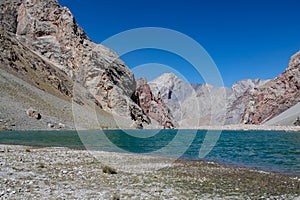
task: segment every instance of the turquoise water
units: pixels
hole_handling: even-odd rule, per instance
[[[180,133],[175,130],[129,130],[125,132],[118,130],[104,131],[106,132],[96,131],[83,131],[79,134],[75,131],[16,131],[0,132],[0,144],[15,144],[41,146],[58,146],[83,149],[87,148],[97,150],[114,151],[151,154],[168,156],[191,160],[207,160],[229,165],[245,167],[261,170],[286,174],[300,175],[300,132],[268,131],[223,131],[216,143],[210,143],[211,147],[211,151],[203,158],[199,158],[199,151],[203,144],[204,139],[208,132],[204,130],[192,131],[194,130],[182,130]],[[218,131],[209,133],[218,137]],[[162,151],[159,150],[166,149]]]

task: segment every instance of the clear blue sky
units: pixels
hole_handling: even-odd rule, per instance
[[[84,1],[58,0],[62,5],[68,7],[74,15],[79,24],[93,41],[99,43],[113,35],[126,30],[141,27],[162,27],[172,29],[186,34],[201,44],[211,56],[217,65],[223,78],[225,85],[229,86],[238,80],[252,78],[272,79],[285,70],[290,57],[300,49],[300,0],[294,0],[173,0],[88,0]],[[143,64],[154,62],[170,65],[179,71],[183,72],[190,82],[198,83],[203,81],[194,75],[194,72],[186,67],[188,63],[167,52],[147,50],[149,51],[133,52],[121,57],[130,68]]]

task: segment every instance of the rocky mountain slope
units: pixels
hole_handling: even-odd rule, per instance
[[[251,91],[248,97],[247,104],[243,113],[242,122],[248,124],[260,124],[266,122],[274,117],[278,115],[300,102],[300,52],[299,52],[292,56],[287,69],[281,74],[276,78]]]
[[[74,17],[68,9],[60,6],[56,0],[37,0],[33,1],[29,0],[4,0],[0,2],[1,51],[0,62],[1,68],[34,86],[65,100],[72,99],[81,105],[83,104],[82,99],[83,98],[94,103],[100,108],[108,112],[133,120],[136,126],[142,127],[150,123],[150,119],[145,115],[140,107],[131,98],[135,91],[136,87],[136,83],[133,74],[114,52],[101,45],[93,43],[76,23]],[[73,83],[78,84],[80,89],[73,87]]]
[[[248,79],[246,80],[242,80],[237,82],[233,84],[229,92],[228,93],[228,102],[226,120],[225,124],[238,124],[242,122],[242,116],[245,109],[246,103],[247,105],[248,96],[252,90],[267,82],[267,81],[259,79],[253,79],[255,80]]]
[[[259,79],[255,80],[243,80],[236,83],[230,88],[222,87],[216,87],[206,84],[191,84],[182,80],[172,73],[164,74],[149,83],[152,91],[157,94],[159,93],[165,104],[170,108],[175,120],[181,128],[186,128],[197,127],[203,125],[212,125],[233,124],[239,124],[242,116],[247,97],[249,91],[266,82]]]
[[[50,124],[63,124],[67,128],[75,128],[76,123],[80,123],[79,127],[84,129],[104,127],[112,128],[121,127],[143,128],[150,126],[170,128],[196,128],[202,125],[245,124],[261,124],[275,117],[298,103],[300,99],[300,51],[293,56],[286,71],[275,79],[270,81],[254,80],[243,80],[236,83],[230,88],[212,86],[205,84],[190,84],[180,79],[173,74],[165,74],[148,83],[145,79],[135,80],[134,75],[117,55],[109,49],[99,44],[92,42],[78,24],[68,8],[60,6],[57,0],[1,0],[0,5],[0,43],[1,93],[6,95],[1,95],[1,107],[0,126],[8,128],[25,129],[45,129]],[[23,116],[27,117],[25,110],[32,107],[42,113],[40,124],[35,121],[30,124],[30,120],[26,118],[23,123],[16,125],[14,121],[20,121]],[[74,126],[72,115],[75,111],[75,124]]]
[[[292,125],[297,124],[297,120],[299,116],[299,112],[296,105],[300,102],[300,51],[292,56],[287,69],[275,79],[266,81],[258,79],[252,80],[244,80],[236,82],[231,88],[219,87],[215,87],[210,85],[192,84],[183,81],[173,74],[165,74],[150,82],[151,89],[157,93],[160,92],[162,99],[170,109],[174,117],[175,121],[179,122],[179,127],[187,128],[198,127],[202,125],[243,124],[257,124],[278,125]]]
[[[0,97],[0,127],[7,129],[27,130],[44,129],[75,129],[73,118],[72,99],[80,104],[73,103],[73,106],[80,114],[78,122],[85,125],[84,128],[92,129],[109,127],[114,128],[121,126],[127,127],[131,120],[121,119],[122,123],[116,124],[114,117],[110,114],[104,111],[98,106],[98,101],[86,92],[82,92],[81,95],[73,96],[73,81],[64,73],[54,65],[41,57],[18,41],[15,35],[0,29],[0,80],[1,84],[0,89],[1,96]],[[34,119],[28,116],[26,112],[30,108],[37,110],[41,115],[41,119]],[[90,110],[95,107],[95,112],[101,122],[92,116]],[[80,91],[84,91],[83,87]]]
[[[300,115],[300,103],[297,103],[297,104],[288,109],[271,119],[264,123],[264,125],[283,126],[289,126],[293,125],[296,126],[300,126],[300,119],[299,121]]]
[[[170,110],[169,109],[162,100],[160,94],[161,93],[158,93],[154,94],[151,89],[145,78],[142,78],[137,80],[137,84],[136,95],[138,104],[148,116],[157,121],[162,127],[167,128],[174,128],[174,120]]]
[[[166,73],[157,78],[149,83],[149,85],[153,94],[158,95],[158,93],[160,97],[170,110],[176,122],[180,122],[182,118],[183,111],[181,108],[181,102],[182,102],[194,91],[190,84],[185,82],[180,79],[175,75],[171,73]]]

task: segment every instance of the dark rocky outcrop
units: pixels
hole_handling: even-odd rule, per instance
[[[159,91],[156,95],[152,92],[150,87],[145,78],[142,78],[137,80],[136,96],[138,97],[137,100],[138,105],[140,106],[145,114],[156,121],[165,128],[171,129],[175,128],[173,120],[174,122],[173,117],[170,111],[166,105],[162,100],[160,96],[160,92]]]

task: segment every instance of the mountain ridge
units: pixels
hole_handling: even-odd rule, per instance
[[[11,74],[13,79],[10,83],[17,86],[17,93],[11,92],[12,88],[2,86],[1,93],[13,94],[10,107],[23,107],[17,109],[13,108],[9,111],[10,115],[4,113],[9,102],[5,96],[0,100],[6,103],[2,105],[1,118],[11,118],[29,108],[35,106],[31,100],[21,103],[20,99],[24,96],[28,99],[37,97],[36,104],[48,117],[43,126],[54,121],[61,121],[67,124],[69,128],[75,128],[70,121],[71,103],[75,104],[79,126],[86,129],[99,127],[148,128],[196,128],[209,125],[244,124],[262,124],[286,111],[296,105],[300,100],[300,52],[293,55],[286,70],[273,80],[242,80],[235,83],[229,88],[223,87],[216,87],[206,84],[191,84],[182,80],[172,73],[164,74],[149,82],[145,79],[135,80],[133,72],[126,65],[112,50],[90,40],[84,31],[76,22],[75,18],[68,8],[60,6],[57,0],[2,0],[0,4],[0,66],[3,79]],[[59,106],[65,104],[67,108],[68,121],[59,119],[59,110],[48,107],[49,111],[42,104],[53,104],[40,97],[43,92],[51,94]],[[27,83],[26,92],[32,87],[39,89],[32,94],[24,94],[20,89],[20,79]],[[103,114],[103,122],[102,124],[90,118],[87,110],[92,111],[93,109],[100,120]],[[85,118],[89,119],[92,123],[83,122]],[[30,124],[25,126],[30,129]]]
[[[240,103],[245,101],[244,95],[252,89],[266,82],[260,79],[250,80],[252,79],[241,80],[233,84],[231,88],[221,87],[217,87],[207,84],[192,84],[184,81],[174,74],[170,73],[166,73],[155,79],[149,82],[152,90],[156,93],[160,92],[162,98],[173,114],[177,122],[183,127],[196,127],[204,125],[240,124],[241,116],[244,106]],[[221,110],[224,105],[227,109],[227,111]],[[215,111],[220,111],[220,113],[212,113],[213,109]],[[221,96],[226,95],[226,98]]]

